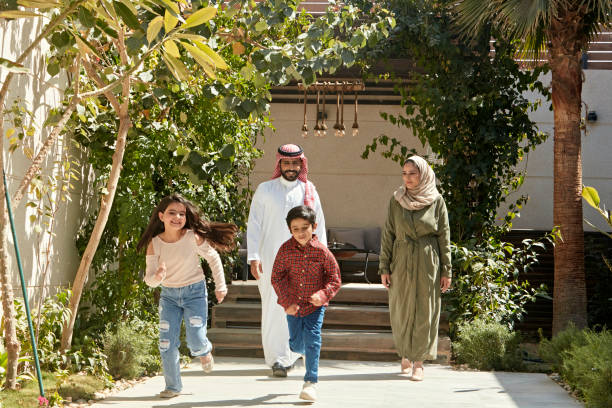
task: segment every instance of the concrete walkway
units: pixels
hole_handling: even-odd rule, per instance
[[[318,399],[314,405],[318,408],[331,407],[367,408],[412,407],[452,408],[483,407],[501,408],[528,407],[564,408],[582,406],[544,374],[521,373],[456,371],[447,366],[426,365],[424,382],[411,382],[406,375],[399,374],[399,363],[322,360],[319,372]],[[158,376],[116,394],[91,406],[97,408],[119,407],[124,408],[149,408],[166,407],[181,408],[204,407],[284,407],[312,405],[299,399],[298,394],[301,389],[304,367],[300,365],[290,372],[286,379],[272,378],[262,359],[226,357],[217,357],[214,371],[210,374],[204,374],[197,364],[193,363],[182,371],[183,391],[180,396],[170,399],[161,399],[155,395],[165,387],[163,377]]]

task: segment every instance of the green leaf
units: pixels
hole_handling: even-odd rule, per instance
[[[166,40],[163,44],[163,46],[166,52],[176,58],[180,58],[181,57],[180,52],[176,44],[173,40]]]
[[[183,29],[194,27],[202,24],[211,20],[216,14],[218,10],[214,7],[207,7],[198,10],[186,19],[185,23],[180,27]]]
[[[216,68],[219,69],[225,70],[229,68],[223,58],[214,51],[207,45],[199,41],[194,41],[197,47],[203,51],[207,55],[212,59]]]
[[[599,208],[600,200],[598,193],[596,189],[592,187],[584,186],[582,191],[582,195],[585,200],[586,200],[588,204],[595,208]]]
[[[52,77],[58,74],[60,70],[60,67],[58,63],[52,63],[54,64],[49,64],[47,67],[47,73]]]
[[[255,30],[259,33],[260,33],[268,29],[269,27],[267,23],[262,19],[263,20],[259,20],[255,25]]]
[[[204,52],[197,47],[183,41],[182,44],[187,50],[194,59],[203,69],[206,75],[214,79],[216,76],[214,72],[215,67],[214,62],[211,58],[207,56]]]
[[[175,28],[178,22],[178,19],[170,10],[166,9],[164,19],[164,26],[166,33],[169,33],[171,30]]]
[[[225,145],[224,145],[220,152],[221,156],[224,158],[229,158],[235,155],[235,146],[232,144],[227,144]]]
[[[94,26],[95,24],[95,19],[91,13],[87,8],[83,7],[79,7],[78,14],[79,20],[84,27],[90,28]]]
[[[155,40],[159,33],[164,23],[164,18],[161,16],[157,16],[150,22],[148,27],[146,36],[149,43],[150,44]]]
[[[7,11],[0,11],[0,18],[13,19],[25,18],[38,17],[42,17],[42,15],[37,13],[27,11],[17,10],[9,10]]]
[[[124,23],[130,28],[134,30],[140,30],[140,23],[136,15],[134,15],[130,9],[124,4],[117,1],[113,1],[113,6],[118,16],[120,16]]]
[[[162,55],[168,67],[177,80],[182,81],[186,81],[189,77],[189,73],[187,69],[183,63],[179,60],[173,57],[167,53],[163,51]]]

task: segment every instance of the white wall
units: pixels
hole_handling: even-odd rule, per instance
[[[370,143],[375,136],[383,134],[400,138],[411,147],[415,147],[419,152],[425,153],[418,140],[405,128],[399,128],[380,118],[379,112],[401,112],[401,106],[360,105],[359,110],[360,135],[354,138],[349,135],[337,139],[329,130],[326,139],[314,138],[311,131],[314,126],[314,106],[310,103],[308,114],[309,138],[303,139],[300,134],[303,115],[303,106],[299,104],[272,104],[271,113],[277,132],[268,131],[265,140],[258,144],[266,153],[257,163],[250,180],[253,187],[270,177],[273,168],[276,148],[283,143],[295,143],[303,146],[309,160],[310,178],[316,185],[323,203],[327,226],[371,226],[383,224],[388,201],[392,193],[401,183],[399,166],[376,152],[366,160],[359,158],[366,144]],[[586,70],[585,75],[586,80],[583,90],[583,100],[588,104],[589,110],[597,111],[598,119],[595,123],[589,123],[589,135],[583,138],[583,166],[584,184],[596,187],[606,208],[612,208],[612,71]],[[553,115],[547,103],[531,115],[541,130],[551,133],[548,141],[529,154],[527,162],[527,175],[525,183],[516,195],[526,194],[531,197],[512,226],[517,229],[533,229],[550,230],[553,226],[552,218],[553,204]],[[599,226],[605,228],[605,224],[594,210],[584,203],[584,215]],[[352,105],[348,104],[345,108],[346,127],[350,127],[352,123]],[[328,116],[335,120],[335,111],[331,111],[328,104]],[[545,83],[550,81],[550,77],[544,77]],[[500,215],[506,212],[501,208]],[[586,230],[592,229],[585,225]]]
[[[596,111],[598,118],[596,122],[587,122],[588,135],[582,138],[583,184],[597,188],[601,199],[608,209],[612,209],[612,70],[584,70],[585,82],[583,86],[583,100],[590,110]],[[549,110],[550,102],[532,114],[540,129],[549,133],[549,139],[529,154],[526,180],[519,193],[528,195],[530,199],[513,224],[513,228],[549,230],[553,227],[553,144],[554,137],[553,112]],[[583,201],[584,216],[601,228],[609,229],[600,215]],[[543,78],[544,83],[550,83],[550,73]],[[593,229],[585,224],[585,230]]]
[[[37,298],[41,287],[45,287],[45,295],[56,292],[58,287],[70,285],[80,261],[75,246],[75,235],[80,217],[81,199],[81,185],[76,181],[72,204],[61,203],[53,232],[57,235],[51,240],[49,256],[50,262],[46,278],[42,276],[47,257],[45,253],[49,235],[40,235],[35,232],[29,218],[32,213],[31,209],[26,210],[27,201],[35,199],[31,196],[25,196],[14,213],[18,241],[26,284],[31,299],[35,293]],[[50,78],[45,69],[45,53],[48,48],[44,43],[42,49],[36,50],[23,64],[31,70],[31,74],[22,74],[14,76],[10,86],[6,106],[10,107],[15,99],[27,101],[25,107],[35,114],[36,135],[24,142],[37,153],[50,130],[41,128],[51,109],[61,103],[62,90],[66,85],[66,79]],[[0,23],[0,57],[15,61],[40,31],[43,26],[41,20],[22,20],[8,22],[3,19]],[[4,138],[4,158],[11,195],[15,192],[30,162],[19,149],[12,154],[8,154],[8,139]],[[11,269],[15,295],[21,296],[21,288],[12,237],[9,230],[9,253],[12,262]],[[54,147],[45,164],[44,171],[48,174],[54,161],[59,159],[65,141],[61,138]],[[8,72],[0,67],[0,80],[4,81]],[[5,131],[12,126],[5,120]]]

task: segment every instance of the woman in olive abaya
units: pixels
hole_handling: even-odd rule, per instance
[[[423,360],[436,359],[439,320],[441,301],[441,292],[445,292],[450,287],[451,281],[450,237],[446,205],[435,184],[435,174],[427,162],[419,156],[411,156],[404,163],[402,167],[403,184],[393,195],[390,201],[386,223],[382,234],[379,272],[383,285],[389,290],[389,304],[391,325],[396,349],[402,358],[401,369],[404,374],[412,370],[411,380],[421,381],[424,375]]]

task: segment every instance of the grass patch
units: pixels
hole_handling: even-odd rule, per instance
[[[71,396],[73,401],[80,399],[91,399],[94,393],[105,388],[106,384],[105,380],[87,375],[76,374],[69,376],[66,382],[58,390],[56,378],[53,373],[43,372],[42,375],[45,394],[48,399],[57,391],[64,399]],[[39,408],[38,400],[39,392],[38,382],[35,377],[34,381],[23,383],[21,390],[4,390],[0,391],[0,401],[2,408]]]

